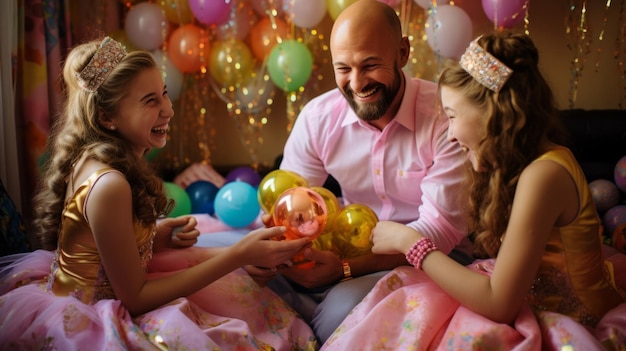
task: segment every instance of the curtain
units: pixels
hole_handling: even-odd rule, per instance
[[[17,53],[17,3],[13,1],[2,1],[0,4],[0,11],[3,15],[0,21],[0,113],[0,178],[3,182],[8,190],[10,196],[19,209],[21,205],[20,182],[20,170],[17,149],[18,142],[16,134],[15,105],[15,85],[16,81],[13,72],[15,58]]]
[[[60,110],[62,102],[62,95],[59,83],[62,58],[71,42],[68,29],[69,19],[67,0],[19,0],[15,1],[3,1],[1,15],[2,36],[0,77],[1,81],[2,117],[1,130],[2,144],[1,176],[11,197],[27,219],[31,214],[31,198],[38,180],[41,163],[45,156],[45,148],[51,123]]]

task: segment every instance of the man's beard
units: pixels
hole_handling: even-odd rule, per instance
[[[398,92],[400,88],[401,77],[397,70],[395,70],[395,78],[390,87],[386,86],[381,83],[376,83],[368,85],[361,90],[364,91],[368,91],[376,89],[380,90],[382,93],[379,99],[370,103],[358,103],[354,98],[354,93],[349,84],[341,91],[355,113],[361,120],[368,121],[374,121],[380,119],[387,111]]]

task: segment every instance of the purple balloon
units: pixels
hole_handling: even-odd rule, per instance
[[[238,167],[229,172],[226,177],[226,183],[237,181],[242,181],[248,183],[254,187],[258,187],[260,183],[261,179],[260,175],[253,168],[249,167]]]
[[[214,24],[219,25],[225,23],[229,20],[231,8],[230,0],[189,0],[189,7],[195,18],[200,22],[206,25],[212,25]]]
[[[510,28],[521,22],[525,16],[524,6],[527,0],[482,0],[482,6],[485,13],[490,20],[499,27]]]

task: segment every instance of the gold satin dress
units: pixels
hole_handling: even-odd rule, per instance
[[[626,301],[626,295],[614,283],[612,265],[604,260],[602,254],[601,223],[583,172],[573,155],[567,148],[559,147],[540,156],[537,160],[550,160],[564,167],[572,177],[577,187],[580,207],[578,214],[573,222],[563,227],[555,227],[547,244],[538,273],[529,295],[529,301],[534,309],[544,311],[555,311],[569,316],[585,325],[594,326],[609,310]]]
[[[120,172],[111,168],[105,168],[94,173],[75,190],[74,194],[66,204],[63,214],[61,229],[58,241],[58,246],[49,283],[49,287],[55,295],[64,296],[71,295],[86,303],[93,303],[102,299],[114,299],[115,295],[112,289],[101,264],[99,253],[85,213],[84,205],[94,184],[102,176],[110,172]],[[154,234],[154,225],[142,226],[139,221],[135,221],[135,232],[137,247],[145,269],[152,256],[152,245]]]

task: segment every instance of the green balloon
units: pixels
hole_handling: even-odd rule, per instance
[[[190,197],[184,189],[176,184],[171,182],[164,182],[164,190],[166,195],[168,199],[172,199],[175,203],[172,210],[168,215],[168,217],[177,217],[183,215],[190,214],[192,206]]]
[[[296,90],[305,84],[311,75],[313,66],[313,58],[311,53],[307,46],[293,39],[285,40],[281,43],[274,46],[268,57],[268,70],[270,77],[276,86],[287,92],[291,92]]]
[[[162,149],[160,148],[152,148],[150,151],[145,154],[146,159],[149,161],[153,161],[160,153]]]

